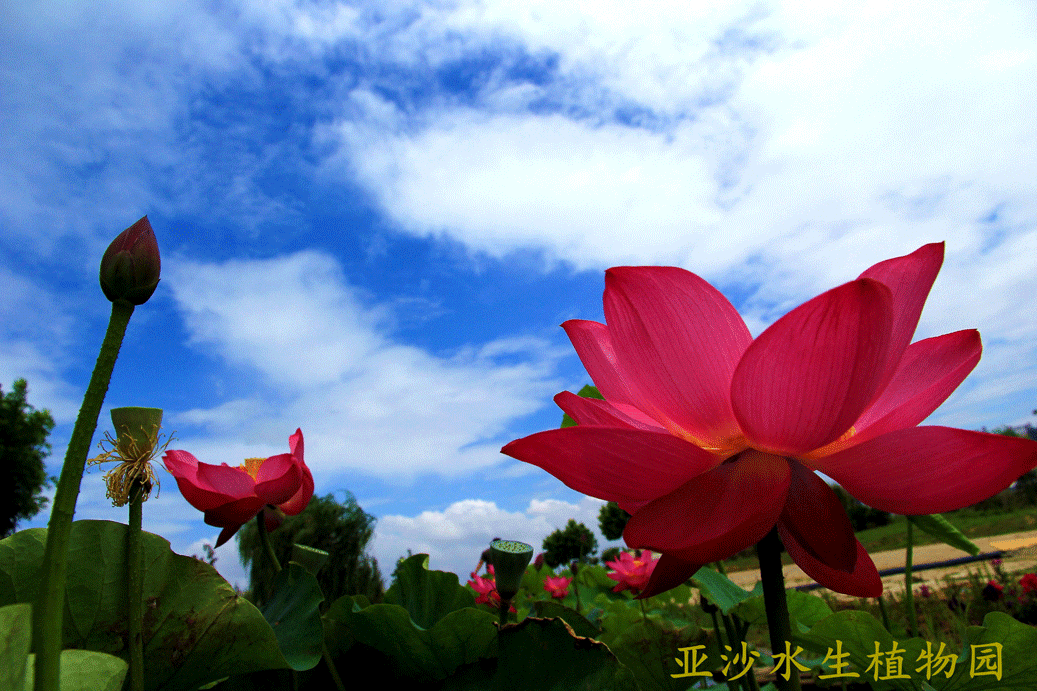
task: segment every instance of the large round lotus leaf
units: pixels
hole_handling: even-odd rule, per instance
[[[283,654],[291,668],[299,671],[311,669],[320,662],[324,632],[319,607],[324,598],[314,575],[295,562],[290,563],[274,577],[274,595],[262,610],[264,616],[273,628]]]
[[[517,624],[504,626],[500,631],[498,666],[492,688],[510,691],[568,691],[574,689],[610,691],[635,691],[638,687],[630,671],[623,667],[606,645],[592,639],[575,635],[570,627],[561,619],[541,619],[530,617]]]
[[[335,624],[345,627],[355,640],[381,652],[391,659],[393,671],[400,676],[423,680],[441,680],[453,673],[459,667],[493,655],[498,632],[492,614],[471,607],[450,612],[427,630],[416,626],[407,611],[399,605],[377,604],[362,609],[349,607],[346,598],[340,598],[329,611],[328,616]]]
[[[406,610],[415,625],[423,629],[429,629],[449,613],[466,608],[472,608],[476,605],[473,591],[466,587],[460,585],[458,577],[451,572],[433,571],[428,570],[429,554],[417,554],[411,556],[402,563],[397,566],[393,583],[385,594],[384,603],[401,606]]]
[[[24,688],[27,657],[31,646],[31,606],[27,604],[19,604],[0,607],[0,691],[11,691]]]
[[[142,536],[145,569],[144,592],[145,689],[191,689],[233,674],[287,666],[272,630],[258,609],[241,597],[209,564],[171,552],[169,542],[145,531]],[[62,648],[76,648],[109,653],[128,661],[127,637],[126,525],[107,521],[77,521],[72,524]],[[31,528],[0,541],[0,604],[31,603],[36,599],[47,530]]]
[[[59,691],[121,691],[128,670],[128,664],[120,658],[108,654],[85,650],[62,650],[60,660]],[[34,655],[28,655],[24,691],[34,691]]]

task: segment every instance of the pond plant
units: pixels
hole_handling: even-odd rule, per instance
[[[455,574],[429,570],[429,555],[415,555],[400,563],[381,603],[350,594],[325,605],[315,573],[328,565],[325,553],[300,546],[283,565],[268,546],[267,533],[304,509],[315,491],[305,460],[302,429],[289,436],[286,453],[213,465],[160,441],[161,410],[142,408],[112,410],[115,435],[94,463],[118,462],[106,475],[109,498],[130,508],[128,524],[72,520],[92,437],[129,318],[154,292],[161,276],[158,243],[145,217],[118,236],[101,259],[100,282],[113,314],[68,447],[47,529],[24,530],[0,541],[0,690],[347,689],[362,668],[378,682],[420,689],[798,689],[806,685],[917,690],[1037,689],[1037,569],[1009,575],[1000,564],[968,581],[915,587],[909,567],[904,596],[889,595],[822,472],[870,507],[912,516],[914,525],[956,545],[964,544],[935,514],[971,505],[1001,491],[1037,465],[1037,441],[942,427],[918,427],[968,375],[982,354],[979,334],[972,329],[912,342],[920,314],[943,260],[942,243],[885,262],[790,311],[754,339],[730,301],[696,274],[670,267],[618,267],[605,272],[605,324],[575,319],[562,325],[596,386],[554,397],[568,423],[506,444],[502,453],[545,469],[576,491],[616,503],[631,516],[622,534],[630,549],[605,564],[574,563],[558,572],[532,560],[533,547],[514,540],[494,540],[490,571],[462,585]],[[141,530],[141,511],[157,478],[150,464],[160,452],[183,497],[225,541],[252,519],[276,576],[269,596],[252,603],[225,582],[208,563],[173,553],[165,539]],[[726,578],[721,560],[756,545],[762,581],[748,591]],[[843,599],[785,589],[780,556],[783,548],[809,576]]]

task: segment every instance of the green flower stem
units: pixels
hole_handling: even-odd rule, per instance
[[[257,527],[261,546],[274,568],[276,574],[281,572],[282,568],[269,540],[264,519],[264,511],[262,510],[256,515]],[[290,691],[295,691],[297,685],[296,672],[293,670],[289,670],[289,687]],[[258,601],[259,595],[257,592],[255,595]],[[267,598],[264,597],[264,603]]]
[[[771,646],[774,655],[784,652],[786,642],[791,640],[791,628],[784,586],[783,567],[781,560],[781,542],[776,530],[773,528],[757,545],[757,552],[760,568]],[[798,670],[791,664],[788,681],[780,674],[776,675],[775,684],[780,691],[801,691]]]
[[[273,549],[267,534],[263,511],[260,511],[256,518],[259,537],[262,547],[274,567],[276,573],[281,572],[281,565]],[[322,637],[322,655],[326,665],[336,687],[340,691],[346,691],[343,681],[334,664],[325,640]],[[292,685],[295,686],[295,673],[292,671]]]
[[[741,640],[735,629],[734,623],[730,615],[722,615],[722,619],[727,636],[728,642],[732,650],[732,654],[738,654],[741,649]],[[734,681],[728,680],[729,687],[733,682],[735,685],[734,689],[747,688],[747,677],[753,676],[751,673],[746,676]]]
[[[143,618],[143,551],[141,546],[143,489],[139,482],[131,491],[132,495],[129,507],[129,525],[127,541],[128,576],[128,614],[130,654],[130,691],[144,691],[144,667],[142,630]]]
[[[729,615],[722,615],[724,628],[727,634],[727,637],[732,650],[740,649],[742,639],[742,635],[737,630],[734,619]],[[759,688],[754,674],[748,674],[740,680],[735,680],[734,688],[739,688],[739,684],[743,687],[747,688],[751,691],[758,691]],[[718,560],[710,565],[720,573],[726,576],[727,572],[722,560]],[[711,612],[714,628],[717,633],[719,641],[719,621],[717,611]],[[731,681],[727,681],[730,686]]]
[[[880,594],[877,599],[884,628],[892,635],[892,631],[887,609],[885,604],[884,597]]]
[[[723,648],[723,639],[720,634],[720,619],[718,615],[718,610],[714,608],[710,612],[714,630],[717,640],[718,647]],[[740,680],[727,680],[728,686],[736,691],[740,691],[742,687]],[[735,647],[734,639],[732,637],[730,629],[727,629],[725,621],[725,628],[727,632],[728,643],[733,651]]]
[[[913,575],[912,571],[913,563],[913,523],[908,519],[907,528],[905,566],[904,576],[905,580],[905,605],[908,627],[908,632],[910,637],[917,637],[917,620],[913,595]]]
[[[280,573],[282,568],[269,540],[264,519],[264,513],[262,510],[256,515],[257,527],[261,546],[274,568],[276,573]]]
[[[332,660],[329,649],[327,647],[326,641],[322,639],[322,654],[329,672],[338,691],[346,691],[345,685]]]
[[[33,648],[35,652],[35,690],[40,691],[58,691],[61,647],[70,533],[85,464],[99,415],[134,305],[123,301],[112,302],[112,314],[67,450],[55,495],[48,527],[40,589],[33,611]]]

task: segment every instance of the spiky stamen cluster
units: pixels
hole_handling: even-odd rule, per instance
[[[109,432],[105,432],[105,437],[99,444],[103,454],[88,461],[92,466],[108,462],[120,462],[117,466],[106,472],[104,478],[107,487],[106,496],[112,500],[114,506],[123,506],[131,501],[131,492],[137,487],[141,488],[143,501],[147,500],[153,487],[161,486],[151,466],[151,461],[158,455],[162,453],[173,439],[172,434],[163,442],[159,442],[163,436],[155,425],[145,444],[139,447],[136,441],[127,428],[118,439],[113,439]]]

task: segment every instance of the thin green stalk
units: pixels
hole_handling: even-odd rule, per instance
[[[274,567],[276,573],[281,572],[281,566],[268,537],[262,510],[257,516],[257,527],[262,547]],[[344,683],[333,662],[325,640],[322,639],[322,655],[329,672],[336,687],[340,691],[346,691]],[[292,684],[295,685],[295,674],[293,671],[292,676]]]
[[[112,314],[67,450],[55,495],[47,533],[40,587],[33,611],[33,648],[35,652],[35,690],[40,691],[58,691],[61,647],[70,533],[85,464],[112,373],[134,306],[126,301],[112,302]]]
[[[740,647],[748,626],[740,629],[735,618],[727,614],[723,615],[724,626],[730,640],[732,648],[735,648],[736,644]],[[743,685],[748,687],[750,691],[759,691],[759,687],[754,673],[750,673],[744,677],[745,681]],[[727,575],[726,568],[722,559],[712,563],[712,565],[717,571],[723,575]],[[717,631],[717,620],[714,612],[713,618],[714,628]]]
[[[884,628],[892,635],[893,633],[890,623],[883,595],[879,595],[877,599]]]
[[[760,568],[771,647],[776,660],[779,654],[784,654],[787,642],[791,642],[791,628],[784,586],[783,569],[781,558],[781,543],[776,530],[772,529],[757,545],[757,552]],[[790,660],[789,669],[789,679],[785,679],[780,673],[775,676],[775,683],[780,691],[800,691],[801,687],[798,670]]]
[[[130,659],[130,691],[144,691],[144,667],[142,630],[143,618],[143,577],[142,520],[143,488],[138,483],[132,491],[132,496],[129,506],[129,524],[127,537],[128,585],[128,612]]]
[[[720,619],[718,616],[718,608],[714,605],[710,610],[710,614],[717,639],[718,647],[723,647],[723,640],[720,634]],[[736,647],[733,631],[728,627],[728,623],[725,619],[724,625],[727,635],[727,641],[731,650],[734,651]],[[728,686],[738,691],[743,688],[740,680],[727,680]]]
[[[346,691],[344,683],[338,672],[336,667],[332,661],[329,649],[327,647],[326,641],[322,639],[322,654],[329,672],[338,691]]]
[[[282,568],[269,540],[264,519],[264,513],[262,510],[256,515],[257,527],[261,546],[274,568],[275,574],[280,573]],[[289,687],[290,691],[294,691],[297,687],[297,673],[292,669],[289,673]],[[264,593],[264,603],[267,597]],[[259,594],[257,592],[256,596],[258,601]]]
[[[734,656],[741,652],[741,639],[738,635],[731,615],[722,614],[722,619],[730,647]],[[739,679],[733,680],[739,685],[735,688],[748,688],[748,684],[747,677],[753,677],[751,673]],[[728,681],[729,686],[732,682]]]
[[[722,647],[722,639],[720,633],[720,623],[717,611],[710,611],[709,613],[711,617],[715,634],[716,634],[718,641],[718,647]]]
[[[744,678],[747,679],[747,684],[749,688],[749,691],[760,691],[760,688],[756,678],[756,674],[751,669]]]
[[[905,605],[908,627],[908,632],[910,637],[917,637],[917,621],[913,593],[913,575],[912,571],[913,563],[913,524],[909,518],[907,525],[907,537],[904,579],[905,577]]]
[[[260,511],[256,516],[257,524],[257,529],[262,549],[263,549],[274,568],[275,574],[280,572],[282,568],[269,540],[264,519],[264,512]]]

